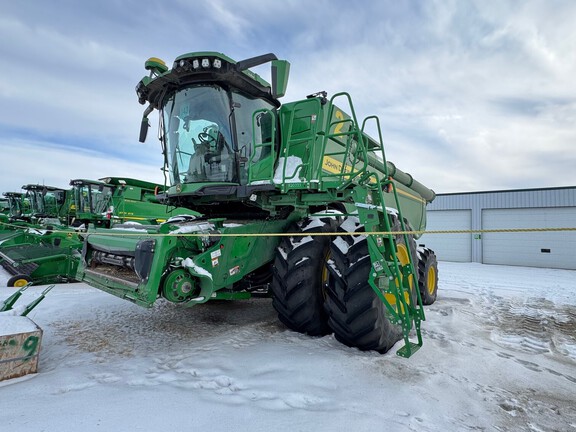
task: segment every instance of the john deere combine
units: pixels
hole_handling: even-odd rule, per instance
[[[218,52],[195,52],[177,57],[171,69],[154,57],[144,64],[149,73],[136,86],[139,102],[146,105],[139,141],[145,141],[151,111],[159,110],[159,133],[169,184],[163,196],[166,203],[188,208],[202,216],[174,218],[158,226],[143,226],[137,231],[92,229],[86,236],[78,278],[93,286],[143,306],[150,306],[160,297],[187,307],[217,299],[241,299],[265,292],[270,293],[280,320],[293,330],[313,335],[333,333],[340,342],[365,350],[387,351],[402,337],[406,344],[396,353],[408,357],[422,345],[420,326],[425,314],[421,304],[434,302],[437,289],[437,272],[434,254],[429,250],[418,252],[415,240],[425,228],[427,203],[434,199],[435,193],[386,160],[378,119],[372,116],[359,123],[348,93],[338,93],[328,99],[324,91],[290,103],[280,104],[288,83],[289,63],[269,54],[237,62]],[[249,69],[271,62],[271,85]],[[369,125],[379,133],[375,140],[364,131]],[[418,341],[409,341],[412,329]]]
[[[6,245],[18,243],[24,233],[23,229],[34,227],[39,227],[44,223],[61,225],[61,222],[59,210],[64,210],[65,202],[54,204],[67,196],[64,190],[47,186],[35,185],[24,185],[22,188],[27,192],[6,192],[3,194],[8,202],[9,210],[7,219],[0,219],[0,245]]]
[[[70,184],[73,188],[76,211],[73,225],[87,227],[91,224],[97,227],[108,228],[114,224],[129,222],[154,225],[164,222],[171,217],[184,214],[193,215],[191,210],[161,204],[156,194],[164,187],[157,184],[137,179],[113,177],[105,177],[99,181],[82,179],[71,180]]]
[[[0,224],[4,223],[5,224],[9,221],[10,215],[10,204],[8,198],[4,197],[0,197]],[[0,235],[4,230],[4,225],[0,225]]]
[[[24,194],[20,192],[6,192],[2,194],[8,204],[8,212],[0,217],[0,245],[10,242],[12,238],[16,237],[20,234],[19,229],[29,225],[25,216],[29,211],[29,203]]]
[[[19,192],[4,192],[3,195],[5,199],[8,204],[8,210],[7,214],[10,221],[22,220],[25,214],[29,213],[29,207],[30,205],[28,200],[23,193]]]
[[[30,213],[22,215],[25,219],[34,224],[48,224],[67,225],[70,217],[74,217],[69,210],[72,202],[72,193],[68,190],[49,186],[34,184],[22,185],[22,189],[26,191],[25,198],[30,202]]]
[[[64,230],[71,214],[69,212],[72,196],[69,191],[51,186],[29,184],[22,187],[25,193],[4,193],[10,199],[11,216],[9,222],[3,224],[3,231],[0,235],[0,263],[12,276],[8,281],[7,285],[21,287],[33,280],[38,283],[49,282],[54,278],[53,274],[70,274],[77,267],[71,268],[69,257],[74,246],[78,245],[79,239],[70,233],[64,235],[60,230]],[[58,277],[56,281],[63,281]]]
[[[69,182],[74,187],[69,191],[48,187],[24,186],[26,197],[31,204],[31,211],[24,216],[25,220],[39,222],[43,224],[22,223],[5,225],[13,228],[0,241],[0,263],[12,276],[8,281],[8,286],[21,287],[30,282],[37,284],[65,282],[75,279],[83,239],[81,231],[91,224],[103,227],[108,227],[115,223],[131,222],[157,224],[175,215],[192,214],[190,210],[170,207],[159,203],[153,192],[161,186],[146,181],[108,177],[105,182],[79,179]]]
[[[4,215],[8,216],[9,215],[10,207],[8,199],[3,197],[0,197],[0,215]]]

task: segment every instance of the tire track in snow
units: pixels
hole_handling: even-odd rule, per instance
[[[576,411],[573,406],[573,398],[563,396],[564,392],[558,394],[539,390],[542,385],[555,377],[567,380],[570,386],[576,383],[576,377],[568,372],[576,365],[575,349],[576,321],[573,306],[552,303],[541,298],[505,298],[495,295],[491,290],[471,285],[466,288],[469,297],[463,298],[439,295],[438,301],[425,309],[427,316],[432,316],[431,325],[424,324],[422,329],[424,340],[436,344],[448,355],[453,355],[455,359],[466,357],[463,352],[471,349],[469,359],[486,358],[486,364],[482,368],[494,368],[496,376],[509,368],[514,370],[515,366],[506,366],[506,362],[513,362],[536,374],[543,374],[542,380],[534,375],[526,376],[526,382],[540,383],[534,388],[525,388],[507,380],[490,382],[484,378],[480,368],[477,375],[464,375],[429,364],[418,368],[420,375],[442,376],[457,387],[466,389],[501,414],[503,428],[496,430],[516,430],[520,429],[533,431],[552,430],[570,430],[576,426]],[[453,323],[467,323],[466,327],[453,327]],[[460,421],[455,418],[451,423],[456,424]],[[455,371],[463,369],[456,366]]]

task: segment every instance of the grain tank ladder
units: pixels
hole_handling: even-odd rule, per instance
[[[349,93],[338,93],[331,97],[329,119],[333,119],[326,129],[323,145],[323,157],[332,157],[343,161],[340,172],[336,174],[331,173],[321,174],[321,177],[336,177],[340,179],[339,191],[351,187],[359,218],[367,233],[375,233],[367,236],[368,248],[372,265],[369,278],[369,283],[385,306],[391,321],[401,325],[405,345],[396,352],[400,356],[409,357],[422,346],[421,321],[425,319],[415,268],[411,253],[405,254],[404,262],[400,262],[387,211],[384,189],[391,192],[397,209],[405,245],[410,245],[396,186],[389,175],[383,143],[379,119],[375,116],[367,117],[359,128],[352,102]],[[337,98],[346,98],[350,107],[351,118],[337,118],[333,112],[336,108],[333,102]],[[374,122],[378,132],[378,141],[370,140],[364,132],[369,121]],[[326,146],[330,139],[345,143],[343,149],[327,153]],[[382,166],[378,166],[378,170],[369,170],[371,154],[382,161]],[[413,324],[417,338],[416,343],[410,341],[409,337]]]

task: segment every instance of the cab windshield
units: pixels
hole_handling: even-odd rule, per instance
[[[22,195],[10,195],[7,197],[8,199],[10,210],[10,216],[16,218],[22,217],[24,212],[23,197]]]
[[[26,196],[30,202],[30,207],[31,215],[36,216],[57,216],[65,202],[65,190],[60,190],[31,189],[27,191]]]
[[[263,110],[273,110],[273,106],[264,100],[253,98],[236,91],[230,92],[217,85],[196,85],[179,90],[169,97],[162,110],[161,120],[171,184],[209,182],[233,182],[245,184],[247,177],[247,161],[254,163],[267,154],[261,143],[270,139],[272,127],[271,122],[254,121],[254,113]],[[252,156],[253,143],[257,144],[257,155]],[[255,141],[252,134],[256,134]]]
[[[179,183],[210,182],[230,182],[235,180],[233,153],[230,119],[230,103],[227,93],[221,88],[217,86],[194,86],[175,92],[168,100],[163,109],[162,118],[169,170],[172,184]]]
[[[93,184],[84,184],[77,187],[76,192],[77,213],[85,213],[100,214],[104,213],[108,210],[109,204],[112,194],[112,186]]]

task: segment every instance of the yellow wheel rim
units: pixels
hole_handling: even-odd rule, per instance
[[[20,288],[26,285],[29,282],[25,279],[16,279],[18,280],[14,281],[14,285],[13,286],[17,288]]]
[[[410,258],[409,253],[407,247],[403,244],[398,244],[397,247],[397,255],[399,262],[402,267],[406,266],[410,264]],[[409,279],[409,285],[411,289],[413,286],[413,276],[411,275]]]
[[[434,267],[430,267],[428,270],[427,277],[427,289],[429,294],[433,295],[435,291],[436,287],[436,271]]]
[[[397,257],[400,265],[403,267],[410,264],[410,258],[408,250],[404,244],[397,244]],[[385,297],[390,305],[395,306],[396,304],[396,300],[395,296],[389,293],[385,293]],[[404,299],[407,304],[412,304],[412,300],[409,292],[404,292]],[[413,288],[413,276],[411,275],[409,279],[410,293]],[[402,283],[402,279],[397,279],[396,284],[399,289]],[[403,313],[403,308],[400,304],[400,312]]]

